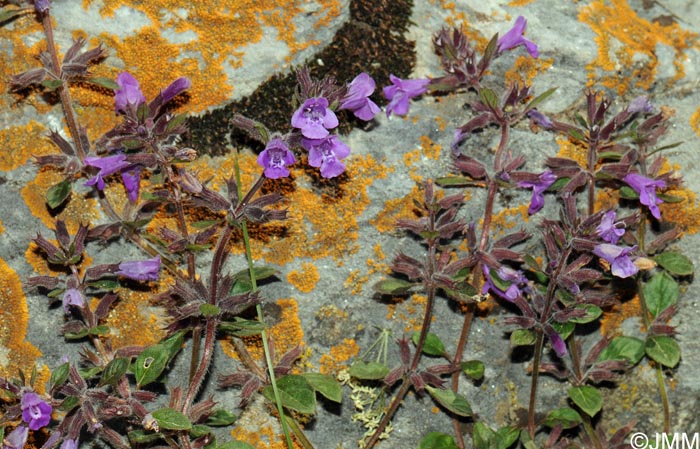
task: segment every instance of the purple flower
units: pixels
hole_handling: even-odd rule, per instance
[[[302,146],[309,151],[309,165],[316,167],[320,167],[321,176],[325,178],[332,178],[337,176],[344,172],[346,166],[339,160],[346,158],[350,152],[350,148],[338,139],[336,135],[331,135],[323,139],[310,139],[302,138]]]
[[[163,104],[168,102],[182,92],[190,88],[191,87],[191,83],[189,79],[185,77],[180,77],[165,88],[161,92],[161,96]]]
[[[121,170],[121,177],[127,193],[129,200],[133,202],[137,201],[139,192],[140,184],[140,177],[142,169],[139,165],[134,165],[132,166]]]
[[[329,104],[327,99],[323,97],[313,97],[306,100],[301,107],[296,110],[293,115],[291,121],[292,126],[301,129],[302,136],[313,139],[319,139],[328,136],[328,130],[338,126],[338,120],[334,112],[328,108]]]
[[[664,181],[651,179],[636,173],[629,173],[622,179],[639,194],[641,204],[646,205],[652,214],[656,219],[660,219],[661,215],[658,207],[663,201],[656,196],[656,188],[665,188],[666,184]]]
[[[78,449],[79,445],[78,443],[78,439],[65,439],[60,447],[60,449]]]
[[[104,190],[104,177],[108,176],[128,167],[132,164],[126,161],[126,155],[122,154],[115,154],[117,155],[102,157],[97,157],[89,156],[84,159],[84,163],[89,166],[96,167],[100,169],[97,175],[86,182],[85,185],[96,185],[99,190]]]
[[[653,105],[647,97],[643,96],[638,96],[630,102],[629,106],[627,108],[628,113],[639,113],[637,112],[648,113],[653,110]]]
[[[546,333],[554,350],[558,357],[564,357],[567,353],[567,349],[565,343],[561,337],[555,330],[548,326],[545,330]]]
[[[34,0],[34,2],[35,10],[40,14],[45,12],[49,9],[50,5],[50,4],[49,0]]]
[[[504,35],[498,39],[497,46],[497,52],[501,53],[505,51],[510,50],[521,45],[525,45],[527,52],[534,58],[538,58],[538,48],[536,44],[529,40],[523,37],[527,22],[523,16],[519,16],[516,20],[514,26]]]
[[[389,102],[386,108],[387,118],[392,112],[398,115],[405,115],[409,109],[409,100],[426,92],[430,79],[403,80],[390,73],[390,79],[392,85],[383,87],[383,93],[385,97]]]
[[[286,166],[297,162],[293,154],[289,149],[286,143],[281,138],[274,138],[267,143],[265,148],[259,155],[257,159],[257,163],[264,168],[264,173],[265,177],[273,179],[288,177],[290,173]]]
[[[629,257],[629,253],[635,251],[637,247],[621,247],[611,244],[600,244],[595,246],[593,253],[605,260],[610,264],[612,274],[617,277],[624,278],[635,275],[638,271],[638,269],[634,264]]]
[[[601,239],[614,245],[616,244],[625,232],[624,223],[620,222],[615,223],[616,216],[616,212],[612,210],[604,214],[598,227],[597,228],[597,233]]]
[[[158,279],[161,261],[160,256],[155,256],[154,258],[142,261],[131,261],[123,262],[118,265],[118,270],[115,274],[137,281],[153,281]]]
[[[81,307],[85,304],[85,300],[82,293],[78,289],[74,288],[68,288],[64,293],[62,300],[64,311],[67,315],[70,311],[69,306]]]
[[[528,210],[528,214],[532,215],[541,210],[544,205],[544,191],[552,185],[556,181],[557,177],[549,170],[547,170],[538,176],[538,181],[533,182],[529,181],[521,181],[517,183],[518,187],[531,188],[533,189],[533,193],[530,205]]]
[[[545,129],[551,129],[554,125],[550,118],[544,114],[534,109],[528,112],[528,116],[532,121],[532,122],[541,127]]]
[[[485,282],[482,289],[482,294],[490,292],[502,298],[512,302],[518,297],[522,295],[521,286],[527,284],[527,279],[521,271],[513,269],[504,265],[499,268],[496,272],[498,280],[494,283],[490,268],[486,266],[483,267]],[[504,284],[508,284],[507,288]]]
[[[115,90],[115,108],[117,112],[125,112],[128,104],[138,106],[146,101],[144,96],[140,89],[139,83],[132,75],[127,72],[122,72],[117,77],[116,81],[119,86],[119,89]]]
[[[29,429],[25,426],[17,426],[10,434],[6,436],[2,442],[2,449],[23,449],[28,438],[28,433]]]
[[[23,394],[21,401],[22,418],[28,425],[29,429],[34,430],[38,430],[47,425],[51,418],[52,408],[48,403],[44,401],[34,392],[28,391]]]
[[[347,93],[340,102],[340,109],[350,109],[356,117],[362,120],[367,121],[371,120],[381,109],[368,97],[374,92],[376,85],[374,80],[366,73],[362,72],[352,80],[347,89]]]

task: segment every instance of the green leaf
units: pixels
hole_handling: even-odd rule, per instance
[[[473,438],[474,444],[474,449],[505,449],[511,446],[517,440],[520,433],[518,429],[513,427],[507,426],[501,428],[495,431],[480,421],[474,424]]]
[[[659,265],[671,274],[681,276],[692,275],[694,272],[694,266],[692,261],[686,256],[680,253],[670,251],[659,254],[653,258]]]
[[[156,381],[163,371],[169,359],[169,352],[167,348],[161,344],[157,344],[144,349],[134,362],[133,369],[138,388]]]
[[[212,430],[210,426],[199,424],[195,424],[190,431],[190,435],[194,438],[198,438],[206,435],[212,433]]]
[[[497,445],[498,449],[506,449],[511,446],[517,441],[520,434],[520,430],[518,428],[509,426],[504,426],[496,431],[498,439]]]
[[[483,88],[479,90],[479,96],[482,103],[492,109],[498,110],[498,100],[496,95],[494,91],[488,88]]]
[[[152,412],[151,415],[156,421],[160,429],[173,430],[189,430],[192,428],[192,424],[187,417],[180,412],[170,408],[162,408]]]
[[[554,93],[557,89],[556,86],[555,88],[551,88],[546,91],[535,98],[529,102],[525,109],[529,110],[535,108],[535,107]]]
[[[670,306],[674,305],[677,301],[679,294],[679,288],[677,282],[667,273],[662,271],[655,274],[643,287],[644,295],[648,310],[652,315],[655,318],[662,312]]]
[[[577,309],[582,309],[586,311],[586,315],[576,318],[569,319],[572,323],[583,324],[591,322],[597,319],[601,316],[602,312],[601,308],[592,304],[584,304],[574,307]]]
[[[304,378],[314,390],[330,400],[339,403],[342,401],[342,390],[340,384],[333,376],[317,373],[307,373],[303,374]]]
[[[455,442],[452,436],[450,435],[439,432],[429,432],[421,441],[419,445],[419,449],[457,449],[458,447]]]
[[[484,363],[478,360],[472,360],[461,363],[461,368],[467,377],[473,380],[479,380],[483,378],[485,370],[485,366]]]
[[[93,367],[82,369],[78,369],[79,375],[84,379],[89,379],[98,374],[102,371],[102,368],[97,366],[93,366]]]
[[[80,403],[80,399],[78,397],[74,396],[67,396],[62,402],[58,408],[62,411],[67,412],[71,410],[75,407]]]
[[[133,443],[138,443],[142,444],[146,443],[150,443],[160,439],[164,436],[160,433],[148,432],[142,429],[138,429],[128,433],[128,439]]]
[[[72,184],[69,179],[64,179],[64,180],[54,185],[48,189],[46,196],[46,203],[50,209],[54,209],[60,206],[69,196],[71,192],[72,188]]]
[[[609,343],[607,347],[602,350],[598,358],[598,361],[614,360],[624,360],[633,365],[637,363],[641,360],[645,353],[644,347],[645,345],[644,341],[634,337],[622,336],[617,336]]]
[[[492,57],[498,47],[498,33],[496,33],[491,39],[488,44],[484,52],[483,58],[481,58],[485,61],[489,61]]]
[[[628,186],[622,186],[619,190],[620,197],[624,199],[635,200],[639,199],[639,195],[635,190]]]
[[[217,306],[212,304],[204,303],[199,306],[199,312],[205,317],[209,317],[218,315],[221,311],[221,309]]]
[[[63,81],[59,79],[45,79],[39,83],[47,89],[51,91],[52,91],[59,88],[63,85]]]
[[[353,362],[349,369],[349,374],[355,378],[365,380],[379,380],[384,378],[391,370],[384,364],[377,362],[366,362],[359,360],[354,362]]]
[[[468,402],[464,397],[448,389],[439,389],[428,385],[425,387],[429,394],[441,405],[454,414],[465,417],[471,416],[472,411]]]
[[[516,329],[511,333],[510,337],[510,341],[511,345],[516,346],[529,346],[534,345],[536,340],[536,336],[534,332],[528,329]]]
[[[575,324],[571,322],[563,323],[559,323],[555,321],[552,321],[551,325],[560,336],[565,341],[573,332],[575,328]]]
[[[109,326],[105,325],[99,325],[92,328],[88,329],[88,333],[91,335],[101,336],[108,335],[110,332]]]
[[[95,77],[91,78],[88,78],[87,81],[92,84],[112,90],[116,90],[119,89],[119,86],[113,79],[105,77]]]
[[[187,114],[178,114],[168,121],[166,128],[166,132],[169,132],[173,130],[179,126],[184,123],[187,118]]]
[[[250,277],[249,270],[245,269],[238,272],[233,276],[234,284],[231,291],[231,294],[240,294],[252,291],[252,285]],[[276,275],[279,272],[273,268],[264,266],[260,266],[258,267],[254,267],[253,271],[256,281],[259,281]]]
[[[130,362],[129,358],[116,358],[109,362],[102,373],[100,381],[100,385],[116,385],[120,378],[127,372]]]
[[[237,441],[230,441],[216,447],[216,449],[255,449],[255,447],[245,442]]]
[[[198,251],[202,251],[210,249],[213,246],[210,244],[186,244],[185,247],[186,249],[194,252]]]
[[[237,336],[248,336],[260,334],[265,328],[264,323],[256,320],[248,320],[238,317],[234,317],[234,321],[224,321],[219,324],[218,329],[224,332]]]
[[[200,220],[202,221],[197,221],[190,224],[190,226],[196,229],[205,229],[220,223],[220,220]]]
[[[456,187],[461,187],[471,185],[474,181],[470,178],[463,177],[459,176],[449,176],[445,177],[436,178],[435,183],[442,187],[449,187],[447,186]]]
[[[585,138],[583,134],[579,131],[575,129],[571,129],[567,131],[569,135],[576,140],[582,141],[586,139]]]
[[[19,9],[4,9],[0,10],[0,23],[7,22],[20,15],[30,12],[32,8],[23,8]]]
[[[575,410],[567,407],[550,411],[547,415],[545,422],[546,425],[552,428],[559,425],[564,429],[573,428],[583,421],[579,413]]]
[[[316,410],[316,403],[315,392],[306,380],[302,376],[296,375],[288,375],[277,379],[277,388],[282,405],[286,408],[305,414],[314,414]],[[263,390],[263,395],[274,404],[275,398],[272,386],[266,386]]]
[[[378,282],[373,286],[374,290],[381,294],[390,295],[403,295],[409,293],[410,289],[416,286],[416,284],[411,282],[398,279],[394,278],[389,278]]]
[[[602,407],[602,397],[599,391],[595,388],[590,386],[585,385],[583,386],[573,387],[568,390],[568,397],[583,411],[591,417],[595,416],[599,412]]]
[[[446,351],[443,343],[438,336],[432,333],[428,332],[425,339],[423,348],[422,353],[432,356],[442,356]],[[414,332],[411,337],[413,343],[417,346],[420,336],[420,332]]]
[[[91,282],[87,284],[89,287],[94,288],[98,290],[108,291],[112,291],[119,287],[119,283],[117,281],[104,279],[106,280],[99,280]]]
[[[232,424],[237,420],[237,416],[231,412],[227,410],[222,409],[218,409],[211,415],[207,419],[206,424],[210,426],[216,427],[220,427],[227,426]]]
[[[88,330],[87,328],[83,328],[77,332],[66,332],[64,333],[64,337],[68,340],[76,340],[81,339],[88,335]]]
[[[184,336],[186,331],[181,330],[164,340],[159,343],[160,345],[164,347],[167,352],[168,356],[168,361],[172,360],[175,355],[181,350],[183,346]]]
[[[651,359],[667,367],[672,368],[676,366],[680,359],[680,348],[677,342],[672,337],[660,335],[662,336],[652,336],[647,338],[645,346],[645,352]]]
[[[70,367],[69,363],[63,363],[54,369],[51,374],[49,381],[50,387],[51,388],[62,385],[67,379],[69,374]]]

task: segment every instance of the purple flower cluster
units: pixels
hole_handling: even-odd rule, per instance
[[[522,16],[518,16],[514,25],[509,31],[498,39],[497,46],[497,52],[502,53],[522,45],[524,45],[529,54],[534,58],[538,58],[539,54],[537,45],[523,36],[528,21]]]
[[[521,181],[517,183],[518,187],[527,188],[531,188],[533,191],[531,202],[528,211],[528,215],[533,215],[543,208],[544,204],[544,193],[558,178],[549,170],[547,170],[539,175],[537,181]]]
[[[89,156],[84,159],[84,165],[99,168],[98,173],[92,178],[85,182],[85,185],[90,186],[95,185],[99,190],[103,190],[105,185],[104,178],[115,173],[119,172],[128,195],[129,201],[136,201],[139,193],[141,167],[135,164],[128,162],[126,154],[115,154],[115,155],[103,157]]]
[[[122,72],[117,77],[116,81],[119,87],[115,92],[114,101],[115,99],[115,108],[117,112],[125,112],[130,105],[137,107],[146,102],[146,99],[141,91],[139,83],[132,75],[127,72]]]
[[[636,173],[629,173],[622,179],[639,194],[640,203],[648,207],[652,215],[657,219],[661,219],[661,214],[658,205],[664,202],[656,196],[656,188],[665,188],[666,184],[664,181],[651,179]]]
[[[495,284],[489,268],[485,265],[483,269],[485,280],[482,290],[482,294],[490,292],[497,296],[512,302],[522,294],[521,286],[527,285],[527,279],[521,271],[513,269],[504,265],[494,272],[500,281],[499,284],[510,284],[504,289]]]
[[[635,275],[638,271],[638,269],[630,259],[629,254],[635,251],[637,248],[636,246],[630,247],[621,247],[611,244],[604,243],[595,246],[593,253],[610,264],[611,273],[616,277],[625,278]]]
[[[159,278],[159,274],[161,262],[160,256],[155,256],[154,258],[141,261],[129,261],[123,262],[118,265],[118,270],[115,274],[137,281],[154,281]]]
[[[383,88],[383,93],[385,97],[389,102],[386,108],[386,114],[388,118],[392,112],[398,115],[404,115],[408,113],[409,107],[409,100],[425,93],[430,82],[428,79],[403,80],[391,74],[390,79],[392,85]]]
[[[21,407],[23,421],[28,424],[29,429],[34,430],[38,430],[47,425],[51,419],[52,407],[48,403],[44,401],[35,392],[28,391],[23,394],[20,405]]]

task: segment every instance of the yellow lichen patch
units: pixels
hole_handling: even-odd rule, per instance
[[[685,187],[681,189],[668,190],[663,193],[683,199],[676,203],[666,202],[660,205],[660,208],[663,220],[673,223],[685,232],[689,234],[696,234],[700,228],[700,204],[695,193]]]
[[[317,267],[311,263],[303,262],[301,272],[294,270],[287,275],[287,281],[303,293],[308,293],[314,290],[316,283],[320,280],[320,276]]]
[[[33,156],[51,154],[57,151],[46,137],[47,131],[45,127],[36,121],[30,121],[27,125],[21,126],[13,126],[0,130],[0,160],[0,171],[11,171],[23,165]]]
[[[404,197],[385,201],[383,210],[373,219],[369,221],[378,231],[383,233],[396,231],[396,221],[399,219],[412,219],[416,218],[415,201],[421,202],[424,198],[424,193],[418,186],[414,186],[411,191]]]
[[[319,360],[320,365],[319,372],[323,374],[336,374],[341,370],[347,368],[346,362],[355,357],[359,354],[360,347],[355,340],[346,338],[340,343],[331,347],[328,353],[321,356]]]
[[[65,274],[68,269],[62,270],[63,267],[55,267],[48,264],[45,254],[34,242],[30,242],[26,251],[25,252],[25,258],[37,274],[42,275],[54,275]],[[89,267],[92,263],[92,258],[88,255],[84,255],[79,264],[79,270],[81,275],[83,271],[83,267]],[[56,241],[49,235],[43,237],[56,245]]]
[[[698,47],[698,34],[683,30],[677,23],[666,26],[659,23],[653,23],[639,17],[625,0],[597,0],[580,9],[579,20],[589,25],[596,35],[595,40],[598,46],[598,56],[586,66],[590,85],[599,83],[608,88],[617,90],[618,94],[624,94],[627,89],[632,86],[647,90],[655,80],[659,63],[656,53],[656,47],[660,44],[671,47],[675,54],[673,63],[676,70],[675,80],[683,78],[685,74],[683,64],[686,59],[686,50]],[[622,69],[622,75],[617,73]]]
[[[509,85],[517,83],[520,85],[532,85],[532,82],[537,75],[546,71],[553,65],[553,58],[537,58],[537,59],[527,56],[518,56],[512,68],[507,71],[505,75],[506,83]]]
[[[614,306],[609,310],[605,311],[600,322],[600,334],[606,336],[613,336],[620,332],[620,326],[624,320],[633,317],[641,317],[641,308],[638,296],[635,295],[633,298]]]
[[[521,205],[503,210],[493,215],[491,225],[492,235],[497,236],[504,236],[508,231],[513,230],[520,224],[529,220],[528,209],[530,204],[521,204]]]
[[[49,228],[54,229],[56,219],[65,220],[69,233],[74,234],[81,223],[85,224],[94,223],[99,219],[95,199],[72,193],[65,206],[56,215],[49,210],[46,204],[46,193],[49,188],[63,180],[62,173],[47,169],[39,172],[35,178],[22,188],[21,195],[33,215],[38,218]]]
[[[19,277],[15,272],[4,260],[0,259],[0,324],[0,373],[0,377],[14,378],[21,369],[28,377],[35,366],[36,359],[42,355],[37,348],[25,340],[28,322],[28,310],[26,300],[22,290],[22,285]]]
[[[127,6],[145,14],[151,25],[136,31],[135,35],[122,39],[104,33],[100,38],[107,46],[116,50],[116,55],[141,83],[145,93],[154,94],[171,80],[163,80],[163,73],[169,74],[172,79],[185,75],[194,81],[190,94],[190,106],[194,112],[200,112],[209,107],[220,104],[230,96],[231,90],[225,71],[226,65],[235,68],[242,66],[245,46],[259,42],[266,35],[273,35],[287,46],[291,56],[316,42],[312,40],[298,42],[295,37],[297,31],[293,19],[306,13],[304,6],[297,0],[224,0],[214,3],[186,0],[156,0],[145,2],[138,0],[125,0],[121,2],[102,2],[101,14],[106,18],[112,16],[118,7]],[[317,27],[324,27],[341,13],[338,0],[320,0],[321,7],[312,13]],[[181,42],[173,43],[163,37],[160,30],[171,30]],[[86,1],[83,6],[88,7],[93,1]]]
[[[619,207],[620,196],[619,195],[619,191],[616,189],[602,188],[604,189],[597,189],[596,194],[594,208],[594,212],[606,210],[615,209]]]
[[[303,346],[303,342],[304,332],[301,326],[301,322],[298,316],[298,305],[295,299],[290,298],[277,300],[277,304],[280,308],[280,315],[277,319],[275,324],[268,329],[268,334],[274,343],[277,360],[287,352],[297,346]],[[250,354],[255,360],[262,361],[264,358],[262,341],[259,335],[245,339],[246,345]],[[225,353],[231,357],[237,359],[239,358],[233,345],[228,341],[222,341],[222,347]]]
[[[555,140],[559,147],[559,151],[556,157],[568,158],[576,161],[580,166],[585,167],[587,163],[587,149],[581,142],[572,140],[563,136],[557,136]]]
[[[153,284],[147,291],[137,291],[121,287],[117,292],[119,296],[119,300],[107,317],[106,323],[110,328],[110,333],[107,338],[111,341],[113,347],[118,348],[134,345],[148,346],[157,343],[165,336],[165,311],[159,308],[151,306],[150,302],[152,297],[165,286],[165,282],[161,282],[157,285]]]
[[[527,5],[533,2],[535,0],[510,0],[510,3],[509,1],[508,6],[514,7],[523,6]]]
[[[700,107],[697,108],[695,112],[691,115],[690,120],[690,124],[691,128],[695,131],[698,136],[700,136]]]
[[[420,330],[422,323],[423,315],[427,298],[425,295],[416,293],[406,300],[400,299],[392,304],[388,304],[386,316],[387,320],[394,320],[405,324],[403,330],[408,333]]]
[[[261,418],[253,418],[251,413],[244,413],[244,419],[249,416],[258,423],[252,426],[245,422],[241,424],[240,419],[231,433],[234,440],[245,442],[251,445],[257,449],[288,449],[285,441],[284,436],[278,434],[274,431],[269,423],[261,423]],[[304,447],[293,437],[293,445],[294,449],[304,449]],[[262,413],[255,413],[255,415],[265,415]]]

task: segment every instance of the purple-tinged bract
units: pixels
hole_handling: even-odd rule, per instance
[[[368,97],[374,92],[376,85],[374,80],[366,73],[362,72],[352,80],[347,89],[347,93],[340,102],[340,109],[347,109],[353,112],[356,117],[362,120],[367,121],[371,120],[381,109]]]
[[[654,107],[650,100],[645,96],[639,96],[631,101],[627,109],[628,113],[648,113],[652,112]]]
[[[6,436],[2,442],[2,449],[23,449],[27,441],[29,429],[25,426],[22,425],[15,428],[10,434]]]
[[[180,77],[165,88],[161,92],[162,102],[166,103],[184,91],[191,87],[191,83],[189,79],[185,77]]]
[[[78,439],[65,439],[60,447],[60,449],[78,449],[79,446]]]
[[[256,162],[263,168],[265,177],[273,179],[288,177],[290,173],[286,166],[294,164],[296,160],[293,153],[289,149],[286,143],[281,138],[274,138],[267,143],[265,148],[259,155]]]
[[[383,87],[383,94],[389,103],[386,107],[386,113],[388,118],[392,112],[398,115],[403,115],[407,114],[410,106],[409,101],[410,99],[421,95],[427,91],[427,87],[430,82],[430,79],[425,79],[403,80],[391,74],[390,79],[392,85]]]
[[[329,130],[338,126],[338,120],[334,112],[328,108],[329,104],[327,99],[323,97],[313,97],[307,99],[294,113],[291,120],[292,126],[301,130],[302,135],[307,138],[316,139],[324,138],[329,135]]]
[[[350,152],[350,148],[336,137],[336,135],[331,135],[323,139],[302,139],[302,146],[309,151],[309,155],[308,160],[310,165],[314,167],[320,167],[321,176],[325,178],[333,178],[343,173],[345,169],[345,165],[340,160],[346,158]]]
[[[64,293],[62,300],[64,311],[67,315],[70,311],[69,306],[74,306],[80,308],[85,304],[85,300],[83,294],[78,289],[74,288],[68,288]]]

